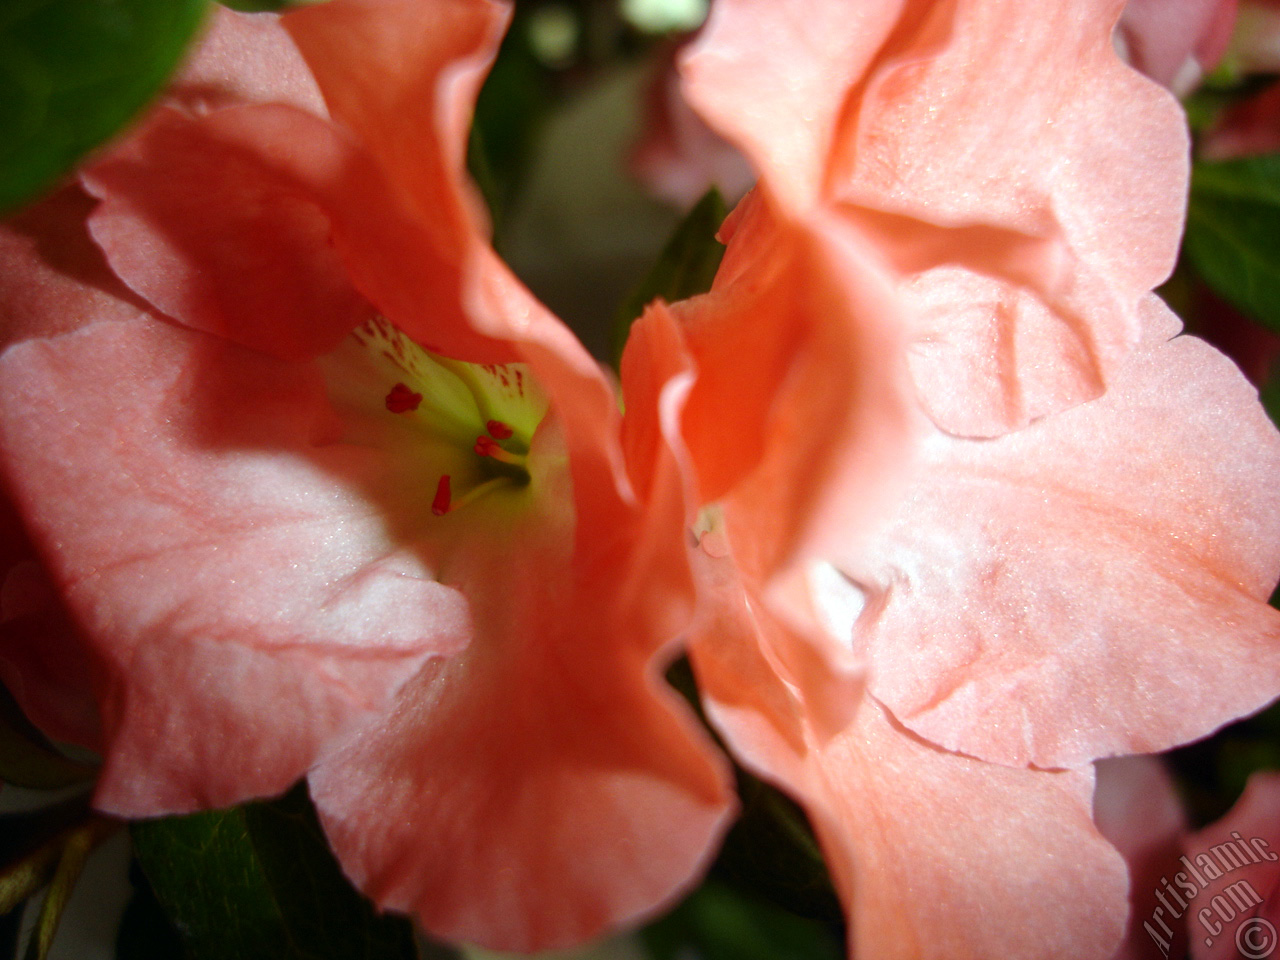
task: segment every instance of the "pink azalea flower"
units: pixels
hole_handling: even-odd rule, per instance
[[[689,208],[714,186],[729,203],[736,203],[753,184],[756,175],[742,154],[710,129],[690,107],[684,98],[675,64],[675,56],[681,47],[673,45],[655,64],[645,90],[640,135],[631,150],[629,161],[631,171],[653,194],[680,208]]]
[[[1130,62],[1149,77],[1181,96],[1197,86],[1204,75],[1214,68],[1227,50],[1237,10],[1237,0],[1128,0],[1117,28],[1117,39]]]
[[[700,488],[703,613],[691,652],[711,717],[744,763],[796,795],[810,815],[849,915],[852,955],[877,958],[1110,957],[1126,918],[1127,867],[1092,819],[1095,758],[1160,750],[1203,735],[1280,694],[1280,616],[1265,603],[1280,571],[1280,439],[1244,378],[1220,354],[1191,337],[1149,289],[1168,274],[1176,252],[1186,185],[1186,127],[1172,98],[1118,61],[1110,42],[1119,4],[1089,0],[1035,6],[989,0],[944,4],[720,3],[685,66],[690,100],[758,165],[762,182],[725,227],[729,250],[712,294],[669,310],[654,307],[634,330],[632,348],[659,351],[696,375],[680,426]]]
[[[1121,63],[1110,44],[1118,3],[1065,0],[1050,5],[970,0],[954,4],[877,4],[779,3],[743,15],[740,4],[718,0],[701,40],[686,59],[687,97],[711,126],[746,152],[763,179],[762,192],[788,219],[828,217],[870,241],[899,282],[898,296],[909,301],[909,364],[915,389],[935,422],[951,433],[990,437],[1098,395],[1141,336],[1139,306],[1145,294],[1166,277],[1176,258],[1186,187],[1187,133],[1174,99]]]
[[[1184,917],[1193,960],[1228,960],[1271,956],[1280,944],[1280,773],[1254,773],[1233,809],[1220,820],[1183,839],[1183,876],[1172,878],[1189,902]]]
[[[731,808],[727,772],[687,710],[659,679],[660,658],[688,620],[695,596],[685,550],[685,491],[658,425],[660,397],[680,387],[644,370],[627,378],[623,419],[610,383],[573,337],[524,290],[488,247],[480,205],[462,172],[471,107],[510,11],[489,0],[336,0],[279,17],[221,14],[183,78],[145,125],[72,187],[2,232],[5,353],[0,358],[0,463],[24,522],[82,635],[89,676],[52,690],[36,669],[43,654],[4,638],[5,676],[42,723],[93,690],[105,762],[95,804],[130,818],[192,810],[277,793],[305,774],[328,837],[350,877],[382,906],[411,912],[438,935],[525,951],[578,942],[658,908],[703,866]]]
[[[1140,755],[1099,761],[1096,766],[1096,788],[1094,798],[1094,819],[1101,833],[1118,849],[1128,865],[1130,910],[1125,937],[1113,960],[1166,960],[1168,956],[1185,957],[1186,943],[1184,927],[1171,916],[1168,930],[1158,925],[1168,912],[1160,897],[1168,897],[1160,877],[1171,877],[1177,872],[1182,840],[1189,825],[1173,780],[1159,757]]]

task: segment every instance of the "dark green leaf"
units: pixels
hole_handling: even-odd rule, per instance
[[[132,824],[135,853],[161,905],[184,936],[190,956],[197,960],[305,958],[309,960],[403,960],[417,957],[411,924],[400,917],[382,916],[349,885],[326,843],[303,785],[280,799],[226,810]]]
[[[94,767],[67,759],[27,720],[7,690],[0,686],[0,780],[13,785],[30,789],[56,789],[91,781],[97,773]]]
[[[653,960],[674,960],[681,957],[696,956],[706,960],[842,960],[844,950],[838,930],[830,925],[796,916],[768,903],[742,894],[716,881],[709,881],[667,916],[646,928],[640,935]]]
[[[776,789],[742,770],[738,770],[738,791],[742,805],[741,817],[728,834],[712,871],[714,876],[749,894],[769,901],[802,916],[837,924],[842,920],[841,906],[834,892],[822,854],[805,814],[800,807]]]
[[[1216,163],[1198,163],[1194,166],[1185,245],[1185,250],[1198,272],[1217,293],[1273,330],[1280,331],[1280,153]]]
[[[727,214],[724,199],[713,187],[690,211],[673,233],[647,276],[623,303],[618,312],[616,322],[615,358],[620,357],[632,322],[639,317],[650,302],[660,297],[670,303],[708,291],[724,254],[724,247],[714,237]]]
[[[539,64],[530,47],[528,36],[528,11],[519,9],[477,100],[468,160],[470,170],[481,188],[495,224],[495,230],[500,242],[502,221],[527,172],[538,135],[551,111],[554,95],[548,71]]]
[[[206,0],[6,0],[0,7],[0,215],[50,188],[88,152],[112,136],[156,94],[174,69],[206,10]]]

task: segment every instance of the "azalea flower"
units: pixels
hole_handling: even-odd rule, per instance
[[[854,957],[1110,957],[1125,925],[1127,868],[1091,817],[1096,758],[1160,750],[1203,735],[1280,694],[1280,616],[1265,604],[1280,571],[1280,498],[1273,491],[1280,441],[1247,382],[1220,354],[1189,336],[1150,289],[1170,272],[1176,252],[1186,188],[1186,126],[1172,98],[1119,61],[1110,42],[1119,4],[1094,0],[1032,6],[985,0],[938,5],[751,4],[722,0],[684,65],[689,100],[757,165],[762,181],[726,225],[727,257],[710,295],[668,310],[654,307],[632,333],[695,373],[681,424],[701,499],[703,611],[691,653],[710,716],[744,765],[788,790],[808,811],[849,917]],[[753,346],[731,358],[725,343]]]
[[[1276,903],[1280,888],[1280,774],[1269,771],[1254,772],[1234,806],[1223,818],[1196,831],[1191,831],[1177,794],[1158,757],[1138,756],[1099,763],[1096,808],[1099,826],[1126,856],[1131,869],[1133,909],[1126,943],[1116,959],[1186,956],[1188,947],[1194,960],[1229,960],[1270,956],[1280,942],[1280,906]]]
[[[1237,957],[1262,957],[1274,952],[1280,940],[1280,773],[1273,772],[1253,773],[1236,805],[1220,820],[1183,838],[1180,870],[1169,877],[1170,883],[1189,902],[1181,920],[1186,925],[1193,960],[1226,960]]]
[[[730,811],[729,776],[706,736],[660,677],[661,660],[688,620],[695,597],[685,550],[684,489],[659,427],[659,398],[675,386],[646,370],[626,379],[622,417],[610,382],[565,328],[526,292],[489,249],[480,204],[463,172],[471,107],[510,11],[488,0],[336,0],[281,16],[219,13],[197,54],[159,109],[70,188],[3,231],[4,354],[0,357],[0,462],[25,526],[82,636],[85,682],[29,682],[42,655],[27,644],[5,642],[5,678],[42,722],[93,692],[104,762],[94,804],[125,818],[184,812],[277,793],[305,775],[325,830],[348,876],[382,906],[414,913],[436,935],[526,951],[583,941],[659,908],[699,874]]]
[[[1230,41],[1238,5],[1236,0],[1128,0],[1117,28],[1117,42],[1131,63],[1149,77],[1181,96],[1189,92],[1221,61]]]
[[[1172,776],[1159,756],[1137,755],[1099,761],[1095,766],[1094,818],[1100,832],[1118,849],[1128,865],[1130,911],[1125,937],[1113,960],[1163,960],[1168,956],[1186,957],[1185,931],[1179,925],[1167,934],[1156,926],[1158,937],[1154,939],[1143,924],[1151,924],[1153,915],[1164,916],[1164,909],[1157,895],[1166,895],[1160,880],[1177,872],[1182,840],[1190,827]]]

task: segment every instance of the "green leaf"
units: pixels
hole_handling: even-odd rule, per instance
[[[88,152],[116,133],[157,93],[174,70],[206,11],[206,0],[6,0],[0,8],[0,216],[47,190]]]
[[[162,907],[183,935],[193,960],[242,960],[304,958],[308,960],[411,960],[417,956],[411,924],[401,917],[380,916],[349,884],[327,845],[303,784],[281,798],[225,810],[131,824],[135,853]]]
[[[742,815],[726,837],[719,856],[712,869],[713,876],[744,892],[776,904],[800,916],[837,924],[842,921],[843,914],[818,843],[806,816],[799,806],[775,788],[742,770],[737,769],[738,791],[742,806]]]
[[[1280,331],[1280,153],[1216,163],[1197,162],[1193,169],[1192,186],[1184,248],[1195,268],[1218,294],[1271,329]]]
[[[620,358],[632,322],[642,314],[645,307],[657,297],[672,302],[703,293],[709,290],[724,253],[724,247],[715,239],[715,235],[727,215],[725,201],[714,187],[694,206],[672,234],[647,276],[621,305],[616,316],[615,359]]]
[[[15,786],[31,789],[57,789],[91,781],[97,774],[93,766],[72,761],[61,754],[25,717],[7,689],[0,685],[0,780]]]
[[[766,902],[742,894],[717,881],[709,881],[669,914],[642,931],[641,938],[653,960],[677,960],[682,957],[696,956],[706,960],[842,960],[845,950],[837,927],[797,916]]]

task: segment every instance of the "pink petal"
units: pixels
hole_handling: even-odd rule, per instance
[[[375,505],[366,502],[355,482],[364,468],[357,452],[313,446],[331,428],[321,385],[315,373],[140,316],[136,320],[90,326],[53,340],[21,343],[0,356],[0,437],[15,495],[38,542],[49,549],[53,575],[105,664],[104,726],[110,749],[96,802],[103,809],[127,816],[223,805],[284,789],[308,768],[326,741],[366,719],[432,656],[459,650],[467,634],[467,614],[458,593],[435,582],[416,554],[392,539]]]
[[[322,117],[327,115],[325,104],[313,77],[296,46],[276,15],[239,13],[218,5],[213,9],[207,29],[167,93],[166,101],[197,113],[241,104],[271,102],[293,106]]]
[[[686,83],[686,97],[712,128],[741,149],[764,180],[788,208],[812,206],[826,191],[825,177],[846,108],[847,96],[871,67],[879,49],[909,5],[903,0],[871,4],[777,0],[764,5],[743,0],[717,0],[698,40],[680,57],[680,68]]]
[[[231,108],[198,122],[171,111],[155,115],[145,129],[94,167],[85,177],[87,186],[103,203],[90,219],[90,230],[118,275],[163,312],[192,327],[286,359],[302,359],[329,351],[372,310],[353,288],[331,240],[333,228],[332,208],[322,205],[319,188],[297,166],[328,164],[331,178],[352,177],[348,149],[323,122],[293,108]],[[271,142],[290,145],[273,152]],[[246,127],[252,133],[232,139]]]
[[[1180,94],[1188,92],[1204,74],[1212,70],[1226,49],[1235,17],[1237,0],[1127,0],[1117,31],[1123,41],[1131,63],[1149,77]]]
[[[1251,776],[1242,797],[1225,817],[1200,831],[1184,838],[1183,851],[1191,866],[1186,866],[1186,878],[1193,885],[1183,893],[1197,892],[1189,900],[1185,918],[1194,960],[1234,960],[1239,957],[1268,957],[1280,941],[1280,825],[1280,774],[1262,771]]]
[[[759,605],[721,603],[695,634],[691,652],[710,717],[748,768],[782,786],[804,806],[819,838],[850,923],[850,955],[882,958],[1107,957],[1121,933],[1125,907],[1125,873],[1122,861],[1094,828],[1090,818],[1091,777],[1088,772],[1016,770],[937,750],[894,723],[874,700],[861,697],[853,722],[831,737],[813,727],[814,707],[776,666],[767,622],[758,618]],[[738,642],[755,634],[760,642]]]
[[[606,487],[584,492],[560,463],[532,480],[543,507],[490,526],[482,515],[469,518],[468,536],[454,541],[445,570],[472,605],[476,633],[468,650],[427,669],[404,690],[392,715],[325,759],[309,778],[325,828],[350,877],[382,906],[412,912],[435,934],[506,950],[528,951],[578,943],[667,906],[698,878],[729,820],[731,779],[687,709],[661,681],[655,661],[686,623],[693,596],[684,544],[683,484],[663,440],[673,430],[682,366],[670,328],[641,320],[655,342],[631,345],[624,366],[627,413],[624,435],[636,498],[630,504]],[[664,364],[637,367],[637,349]],[[563,441],[540,431],[534,445]],[[573,488],[576,511],[559,508]]]
[[[1280,440],[1241,374],[1209,346],[1189,336],[1160,342],[1177,320],[1154,298],[1149,302],[1153,339],[1137,352],[1103,398],[993,442],[963,441],[938,433],[925,445],[921,471],[869,547],[842,567],[868,594],[867,611],[854,633],[854,645],[871,663],[871,691],[910,729],[948,748],[1012,765],[1073,766],[1107,754],[1160,750],[1203,734],[1270,701],[1280,681],[1280,615],[1265,604],[1280,569],[1280,494],[1272,480],[1280,466]]]
[[[1047,6],[1010,0],[956,0],[952,3],[880,4],[852,21],[846,3],[774,4],[764,16],[755,5],[728,0],[718,5],[709,28],[684,64],[689,98],[713,124],[748,153],[788,217],[809,217],[817,204],[834,208],[881,250],[920,303],[921,316],[907,328],[924,359],[912,367],[925,408],[943,429],[965,436],[995,436],[1099,394],[1139,335],[1138,302],[1169,273],[1176,256],[1185,199],[1188,148],[1184,120],[1174,100],[1120,63],[1110,45],[1116,0],[1060,0]],[[954,285],[982,287],[977,297],[952,298]],[[969,376],[974,364],[994,365],[983,377]],[[781,64],[801,64],[794,77]]]
[[[52,336],[72,330],[92,320],[131,319],[145,305],[114,275],[86,230],[85,219],[95,202],[74,184],[0,225],[0,298],[4,305],[3,325],[0,329],[0,347],[31,337]]]
[[[1004,768],[939,750],[892,723],[878,705],[868,699],[850,730],[808,763],[815,785],[799,787],[847,906],[852,956],[957,960],[1008,957],[1108,957],[1123,930],[1126,878],[1124,863],[1093,825],[1090,818],[1091,772]]]
[[[1125,940],[1113,960],[1165,960],[1166,956],[1185,956],[1186,940],[1153,924],[1153,928],[1169,947],[1167,951],[1143,928],[1158,907],[1162,918],[1167,914],[1156,893],[1169,898],[1160,881],[1160,877],[1173,877],[1179,868],[1177,861],[1188,822],[1173,781],[1159,757],[1141,755],[1098,761],[1093,816],[1100,832],[1117,848],[1128,864],[1130,881],[1130,914]],[[1170,931],[1182,929],[1170,918]]]
[[[754,183],[755,174],[745,157],[708,127],[685,100],[675,68],[675,57],[678,47],[674,47],[655,63],[645,90],[640,135],[631,148],[628,165],[632,173],[654,195],[684,209],[691,207],[710,189],[716,188],[729,203],[736,203]]]
[[[465,163],[469,128],[475,97],[496,51],[510,11],[492,0],[443,0],[428,4],[407,0],[343,0],[320,7],[297,8],[283,20],[311,66],[336,121],[352,132],[393,188],[394,199],[418,231],[410,243],[369,243],[377,228],[350,236],[342,251],[359,288],[400,328],[423,345],[472,361],[505,361],[513,358],[501,346],[475,336],[472,323],[485,332],[486,321],[506,327],[514,318],[478,316],[473,309],[469,320],[440,313],[456,309],[466,295],[460,287],[464,271],[473,277],[493,269],[486,263],[486,221],[482,200],[468,179]]]
[[[30,720],[51,738],[100,750],[101,735],[96,708],[95,679],[100,670],[88,645],[61,600],[23,527],[15,506],[0,489],[0,677]]]
[[[759,539],[761,575],[802,555],[823,555],[831,536],[849,548],[848,531],[872,514],[901,471],[906,454],[910,405],[905,370],[892,359],[901,355],[900,316],[887,283],[860,239],[835,220],[815,218],[814,225],[792,228],[773,213],[767,196],[757,193],[747,199],[735,221],[730,247],[711,293],[674,306],[698,372],[684,414],[684,439],[697,472],[700,503],[723,499],[772,533]]]

